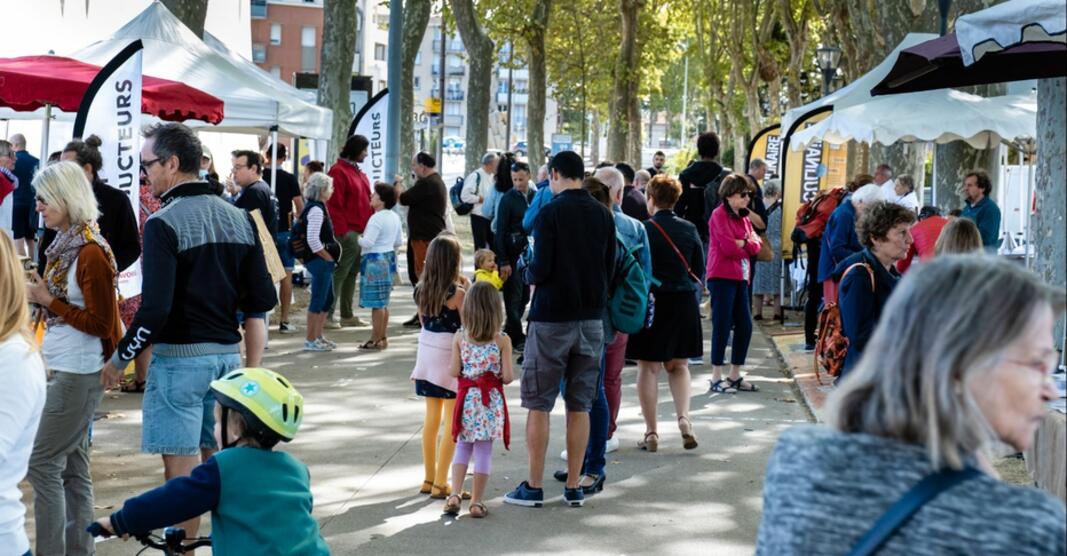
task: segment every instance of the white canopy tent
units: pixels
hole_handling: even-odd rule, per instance
[[[1067,8],[1062,0],[1013,0],[976,12],[960,16],[954,26],[964,64],[969,66],[988,53],[999,51],[1024,42],[1067,42]]]
[[[866,102],[871,99],[870,90],[886,76],[892,68],[900,51],[925,41],[937,38],[936,34],[918,33],[909,33],[884,60],[866,74],[860,77],[838,90],[813,102],[787,111],[782,118],[782,127],[783,133],[787,133],[795,121],[813,110],[831,105],[835,111],[842,108]]]
[[[225,106],[224,120],[218,126],[211,126],[206,130],[252,133],[260,133],[276,125],[279,131],[292,135],[327,140],[331,137],[332,112],[304,101],[299,91],[275,78],[225,46],[218,40],[206,33],[206,42],[199,39],[157,0],[107,39],[92,44],[69,55],[79,60],[103,66],[120,50],[133,40],[140,39],[145,46],[144,73],[185,83],[223,99]],[[189,126],[202,127],[209,124],[189,121]]]
[[[996,147],[1002,140],[1011,141],[1017,137],[1035,137],[1037,104],[1035,95],[1010,95],[992,98],[985,98],[951,89],[936,90],[876,97],[867,102],[836,110],[829,117],[793,135],[790,142],[790,150],[800,151],[809,143],[820,140],[836,145],[853,141],[888,145],[898,142],[930,142],[942,144],[957,140],[965,141],[973,147],[981,149]]]

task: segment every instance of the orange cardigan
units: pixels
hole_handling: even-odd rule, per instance
[[[77,263],[76,281],[85,299],[85,308],[80,308],[57,298],[49,305],[49,310],[58,315],[68,324],[77,330],[101,338],[104,361],[109,360],[123,334],[117,302],[117,297],[114,282],[115,269],[111,265],[102,248],[93,242],[84,246],[79,253]]]

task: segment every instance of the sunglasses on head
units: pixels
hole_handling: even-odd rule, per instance
[[[511,171],[516,172],[524,171],[529,172],[529,167],[527,163],[520,162],[512,163]]]

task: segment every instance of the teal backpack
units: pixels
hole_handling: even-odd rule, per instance
[[[615,271],[609,288],[608,311],[612,326],[617,330],[629,334],[638,332],[650,324],[654,301],[650,290],[651,285],[659,283],[654,277],[646,277],[635,253],[644,247],[640,245],[627,249],[622,241],[617,237],[617,253]]]

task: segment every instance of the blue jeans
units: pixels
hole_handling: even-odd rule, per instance
[[[280,231],[275,233],[275,242],[278,253],[283,266],[288,271],[292,271],[295,266],[295,259],[290,247],[290,231]]]
[[[600,370],[598,378],[597,395],[590,412],[590,432],[583,467],[583,474],[601,476],[605,474],[606,456],[606,445],[610,421],[610,411],[606,396],[604,385],[605,367],[605,356],[602,350],[600,361]]]
[[[242,366],[237,344],[233,346],[234,352],[191,356],[165,356],[167,344],[160,344],[155,347],[143,400],[142,451],[146,453],[183,456],[198,455],[201,449],[217,449],[214,437],[214,409],[215,399],[209,383]]]
[[[325,313],[332,306],[334,299],[333,275],[337,264],[332,261],[327,261],[319,257],[315,257],[306,261],[304,265],[311,277],[311,297],[308,308],[308,313]]]
[[[724,365],[726,345],[732,328],[733,332],[733,346],[731,354],[731,365],[744,365],[753,330],[748,293],[747,281],[714,278],[710,280],[710,286],[712,301],[712,346],[711,365],[716,366]]]

